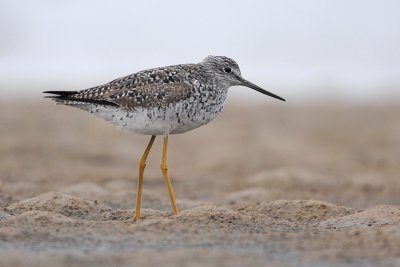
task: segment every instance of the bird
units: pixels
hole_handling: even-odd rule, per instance
[[[263,94],[286,102],[284,98],[267,91],[243,78],[238,65],[233,59],[223,56],[208,56],[198,63],[174,65],[143,70],[111,81],[107,83],[87,89],[75,91],[45,91],[46,97],[53,99],[56,103],[74,107],[84,110],[101,118],[120,129],[130,132],[151,136],[149,142],[138,163],[138,174],[135,207],[133,214],[133,221],[141,219],[141,201],[143,177],[147,158],[157,135],[162,136],[163,140],[160,168],[166,185],[173,214],[177,215],[179,211],[177,206],[168,171],[167,158],[168,139],[169,135],[180,134],[197,128],[208,123],[217,117],[223,109],[229,88],[235,86],[242,86],[250,88]]]

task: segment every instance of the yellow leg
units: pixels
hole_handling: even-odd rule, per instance
[[[176,215],[179,213],[178,208],[177,208],[175,199],[170,180],[168,174],[168,169],[166,161],[167,157],[167,156],[168,136],[166,135],[163,140],[163,145],[161,161],[160,165],[164,180],[166,184],[171,204],[171,207],[174,215]]]
[[[134,221],[140,219],[141,198],[142,186],[144,170],[146,166],[146,160],[156,137],[157,136],[152,136],[140,160],[139,161],[139,173],[137,187],[136,201],[136,205],[134,214],[133,219]]]

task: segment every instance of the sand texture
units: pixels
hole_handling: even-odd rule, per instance
[[[167,193],[159,167],[161,139],[157,139],[148,159],[143,186],[142,211],[143,219],[132,223],[137,172],[137,162],[148,141],[148,137],[120,132],[98,119],[77,109],[53,105],[44,101],[40,103],[1,103],[0,109],[0,266],[263,266],[400,266],[400,108],[395,106],[361,106],[339,105],[326,107],[272,104],[264,106],[228,104],[222,115],[209,125],[182,135],[171,136],[168,163],[180,213],[177,217],[171,215]]]

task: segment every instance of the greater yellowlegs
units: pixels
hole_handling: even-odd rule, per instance
[[[227,94],[228,88],[232,86],[245,86],[264,94],[285,101],[284,99],[261,88],[243,78],[238,65],[234,60],[221,56],[208,56],[201,62],[197,64],[185,64],[156,68],[142,71],[120,78],[99,86],[79,91],[47,91],[43,93],[54,94],[50,98],[54,99],[57,103],[80,108],[100,117],[118,127],[129,131],[152,136],[139,162],[139,169],[134,220],[140,219],[141,196],[143,176],[147,158],[156,136],[161,134],[164,138],[160,167],[168,190],[173,214],[179,214],[168,173],[167,164],[167,148],[169,135],[183,133],[204,125],[214,119],[222,111]]]

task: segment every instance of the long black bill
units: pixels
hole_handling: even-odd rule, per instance
[[[261,93],[269,96],[280,100],[282,101],[286,101],[285,99],[279,96],[267,91],[252,83],[246,80],[241,77],[239,77],[237,78],[241,81],[241,85],[248,87],[257,91]]]

